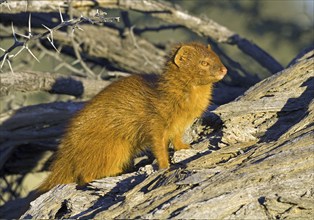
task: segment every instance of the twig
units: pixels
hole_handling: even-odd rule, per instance
[[[136,38],[135,38],[133,30],[135,26],[133,26],[129,29],[130,35],[131,37],[134,45],[138,50],[142,50],[141,49],[138,45],[136,41]],[[144,66],[148,64],[149,64],[155,68],[156,69],[158,69],[158,65],[157,65],[153,62],[149,60],[147,56],[146,57],[144,53],[140,53],[141,55],[145,60]]]
[[[63,58],[57,55],[53,52],[50,52],[52,51],[46,49],[42,44],[38,42],[37,47],[43,51],[43,54],[46,54],[54,58],[59,61],[59,64],[56,66],[55,66],[53,70],[56,71],[57,71],[63,67],[67,68],[71,72],[78,76],[86,76],[86,73],[81,70],[78,69],[74,67],[75,63],[68,64],[70,63],[65,62]],[[60,51],[60,50],[61,49],[57,50]]]
[[[71,38],[71,41],[74,52],[77,59],[83,68],[86,72],[89,77],[94,78],[95,78],[95,74],[87,65],[83,60],[79,50],[80,50],[80,48],[78,44],[75,40],[74,36],[74,32],[75,28],[79,28],[77,29],[84,31],[77,25],[73,27],[71,33],[69,27],[67,31]],[[70,4],[69,9],[69,13],[71,21],[73,18],[72,8]],[[96,15],[99,16],[99,12],[97,11]]]

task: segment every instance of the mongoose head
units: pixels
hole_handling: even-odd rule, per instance
[[[225,76],[227,72],[227,68],[224,66],[219,58],[211,48],[209,44],[207,47],[198,43],[192,43],[188,44],[185,44],[177,48],[174,54],[173,58],[173,62],[177,67],[181,73],[185,73],[184,77],[188,77],[186,80],[202,85],[216,82],[220,80]]]

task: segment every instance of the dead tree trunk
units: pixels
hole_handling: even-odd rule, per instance
[[[212,219],[256,219],[311,218],[314,213],[313,181],[314,159],[314,144],[313,132],[314,106],[313,97],[314,89],[313,50],[303,57],[294,65],[255,85],[241,97],[235,101],[219,107],[194,124],[193,128],[187,131],[186,139],[193,142],[192,149],[175,152],[172,157],[173,164],[170,170],[153,172],[152,166],[147,165],[139,171],[95,181],[83,189],[76,189],[75,184],[63,185],[58,186],[31,203],[30,208],[21,218],[117,218],[121,219],[136,218],[151,218],[158,219],[173,218],[184,219],[189,218]]]

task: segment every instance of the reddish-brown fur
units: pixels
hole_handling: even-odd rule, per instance
[[[164,72],[155,83],[146,76],[134,75],[113,83],[98,94],[71,120],[67,131],[61,143],[56,159],[51,167],[51,173],[38,190],[42,192],[46,191],[58,184],[65,184],[75,182],[82,185],[96,179],[108,176],[113,176],[121,174],[135,155],[149,147],[156,158],[160,169],[169,168],[168,145],[171,141],[176,150],[187,149],[188,145],[182,142],[182,136],[185,130],[193,121],[197,117],[201,116],[206,109],[212,97],[212,84],[222,79],[227,71],[216,54],[210,48],[198,43],[190,43],[175,47],[165,66]]]

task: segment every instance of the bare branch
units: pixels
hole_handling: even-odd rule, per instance
[[[159,68],[158,65],[157,66],[154,62],[150,61],[148,57],[147,56],[146,57],[144,53],[140,53],[141,55],[145,60],[144,66],[147,66],[145,65],[149,64],[155,68],[157,70]],[[141,49],[138,45],[136,41],[136,38],[135,38],[133,30],[135,26],[132,26],[129,30],[132,41],[135,47],[140,51]]]
[[[83,60],[82,58],[79,50],[80,48],[78,44],[75,40],[74,33],[75,28],[78,28],[82,30],[78,25],[77,23],[76,25],[72,27],[72,32],[69,34],[69,28],[68,30],[68,34],[70,35],[71,39],[72,46],[76,57],[77,59],[80,63],[83,68],[86,72],[89,77],[94,78],[95,74],[96,75],[87,65]],[[70,5],[69,11],[70,19],[73,20],[73,17],[72,8]],[[98,10],[96,14],[98,18],[98,15],[99,14]],[[82,15],[81,18],[83,17]]]

